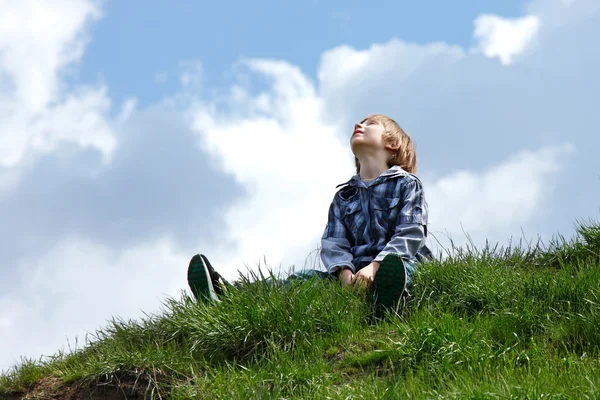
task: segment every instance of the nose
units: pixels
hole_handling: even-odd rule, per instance
[[[355,130],[359,128],[362,128],[362,124],[358,123],[356,123],[355,126]]]

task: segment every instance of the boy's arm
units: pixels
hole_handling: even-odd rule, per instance
[[[350,269],[354,274],[355,268],[352,262],[353,258],[350,250],[351,246],[347,236],[347,231],[341,219],[339,207],[335,198],[329,209],[328,222],[321,240],[321,259],[327,270],[331,274],[337,274],[340,269],[346,268]]]
[[[403,196],[403,204],[396,221],[395,232],[388,243],[380,253],[375,257],[374,261],[381,262],[386,255],[390,253],[398,253],[404,258],[411,259],[415,259],[417,252],[425,242],[428,208],[421,183],[416,179],[407,184]]]

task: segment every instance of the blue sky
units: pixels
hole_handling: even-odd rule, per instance
[[[419,168],[430,210],[430,245],[439,252],[452,241],[463,246],[470,238],[477,245],[515,240],[549,240],[558,232],[571,237],[575,220],[599,218],[600,170],[597,160],[600,92],[596,38],[600,36],[600,4],[595,0],[464,1],[460,10],[451,2],[379,2],[375,7],[359,1],[253,2],[161,2],[74,0],[0,0],[0,189],[0,353],[0,369],[8,368],[23,356],[36,358],[54,353],[78,336],[80,341],[113,316],[132,318],[158,311],[165,296],[177,297],[186,289],[185,272],[191,255],[205,252],[220,272],[230,278],[266,259],[267,266],[282,271],[319,263],[310,253],[318,247],[336,185],[348,180],[354,171],[348,137],[354,123],[369,113],[385,113],[397,120],[416,142]]]
[[[409,42],[424,43],[439,41],[466,46],[473,44],[472,25],[476,15],[488,13],[511,17],[520,17],[524,7],[522,2],[512,0],[500,1],[466,0],[458,8],[454,3],[439,1],[402,2],[386,1],[371,3],[359,1],[324,1],[312,0],[304,2],[270,1],[243,2],[239,1],[203,2],[185,0],[174,3],[136,0],[123,2],[107,1],[103,8],[105,17],[91,27],[92,39],[82,60],[79,80],[95,82],[99,77],[109,86],[112,99],[119,100],[135,95],[143,105],[151,103],[176,90],[179,63],[185,60],[201,60],[203,67],[203,77],[207,86],[217,88],[227,83],[232,64],[244,57],[282,59],[300,67],[310,78],[315,78],[316,66],[323,51],[342,44],[362,48],[397,37]],[[166,82],[157,85],[157,78],[161,73]]]

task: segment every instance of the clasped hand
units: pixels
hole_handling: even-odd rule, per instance
[[[341,279],[344,284],[348,286],[354,286],[365,285],[368,287],[372,284],[375,275],[381,263],[373,261],[368,265],[360,270],[354,275],[350,269],[343,269],[341,275]]]

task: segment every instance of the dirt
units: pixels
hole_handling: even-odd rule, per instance
[[[82,381],[76,382],[64,383],[60,378],[54,377],[48,377],[44,378],[36,384],[25,393],[14,394],[6,395],[0,394],[0,400],[49,400],[54,399],[77,400],[102,400],[141,399],[150,398],[151,390],[149,390],[148,381],[143,379],[139,379],[130,374],[121,377],[115,376],[110,382],[104,383],[91,383]],[[162,398],[155,393],[155,398]]]

